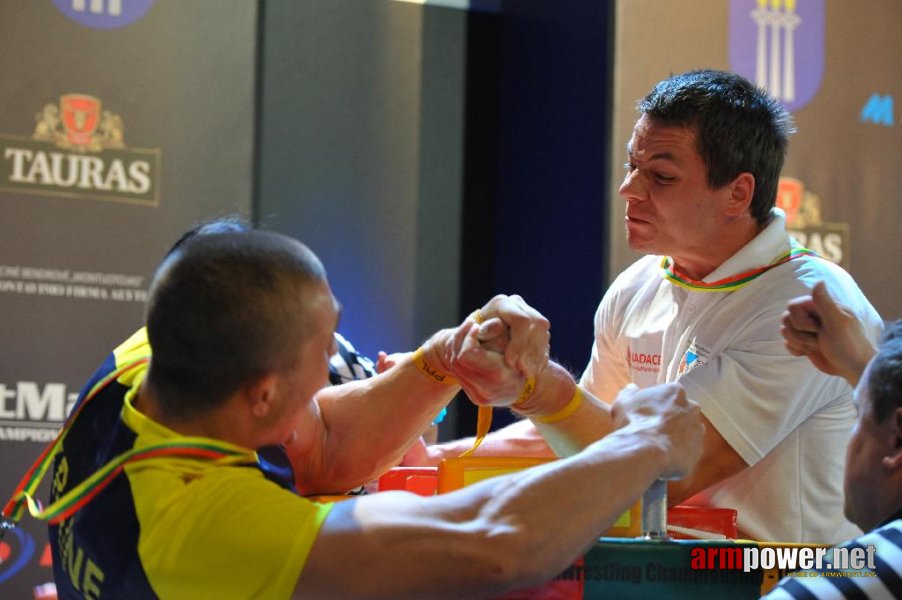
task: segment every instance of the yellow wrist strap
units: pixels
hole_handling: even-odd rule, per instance
[[[568,404],[558,411],[549,415],[534,418],[534,420],[540,423],[547,424],[558,422],[572,415],[580,406],[584,397],[581,389],[577,384],[573,395]]]
[[[471,456],[479,446],[489,431],[492,422],[493,410],[491,406],[481,406],[478,408],[477,421],[477,431],[473,446],[459,456],[464,457]],[[535,377],[529,377],[526,382],[524,388],[515,404],[523,402],[529,399],[535,388]]]
[[[492,406],[479,406],[478,408],[476,437],[473,446],[460,455],[461,458],[471,456],[482,442],[491,427],[493,412]]]
[[[454,386],[458,385],[458,381],[454,377],[435,368],[429,365],[424,356],[424,351],[421,346],[412,354],[412,359],[417,368],[420,373],[434,381],[445,385]]]

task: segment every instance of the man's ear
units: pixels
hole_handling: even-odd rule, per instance
[[[261,377],[251,384],[246,389],[246,401],[251,415],[257,418],[265,419],[273,409],[273,404],[277,396],[277,378],[275,374],[268,374]]]
[[[893,438],[893,447],[886,456],[883,457],[881,464],[886,468],[890,470],[902,469],[902,407],[898,407],[888,418],[888,422]]]
[[[738,175],[729,185],[731,193],[727,208],[728,215],[734,217],[748,214],[749,208],[753,198],[755,189],[755,178],[751,173],[743,172]]]

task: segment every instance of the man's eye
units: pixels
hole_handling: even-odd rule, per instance
[[[624,169],[628,172],[630,172],[634,171],[636,167],[633,163],[628,162],[623,165]]]
[[[676,177],[666,175],[658,173],[656,175],[655,173],[655,177],[659,182],[666,183],[671,183],[676,180]]]

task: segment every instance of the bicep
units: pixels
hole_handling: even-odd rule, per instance
[[[695,468],[687,477],[680,480],[671,482],[668,486],[668,503],[672,506],[676,505],[703,490],[749,467],[745,461],[717,430],[703,414],[702,421],[705,427],[705,432],[702,455]]]

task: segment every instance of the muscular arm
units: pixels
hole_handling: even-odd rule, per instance
[[[454,597],[492,595],[548,580],[578,557],[662,472],[683,471],[696,460],[699,432],[696,418],[686,413],[686,445],[682,444],[682,458],[674,462],[668,436],[628,425],[578,455],[508,476],[491,479],[449,494],[425,499],[405,493],[384,493],[337,504],[323,525],[299,580],[297,593],[306,597],[331,598],[381,597],[388,598]],[[348,568],[343,570],[335,557],[341,557]],[[560,490],[578,490],[578,493],[564,493]]]
[[[488,435],[477,451],[477,455],[492,456],[571,456],[612,431],[610,406],[583,389],[584,399],[577,410],[567,418],[552,424],[544,424],[537,418],[533,421],[525,419]],[[676,505],[708,487],[746,468],[747,464],[719,433],[703,414],[701,418],[705,428],[701,459],[695,469],[681,480],[670,482],[668,486],[668,501],[671,506]],[[541,377],[532,408],[536,417],[553,413],[566,405],[574,392],[574,385],[564,369],[552,363]],[[472,437],[427,448],[428,457],[423,460],[424,464],[436,464],[443,458],[457,456],[472,445]]]
[[[668,505],[674,506],[690,498],[708,487],[717,483],[745,469],[748,465],[720,434],[707,418],[702,415],[702,421],[705,427],[705,433],[703,443],[702,456],[694,470],[681,480],[668,482]]]
[[[286,447],[294,467],[298,488],[304,494],[340,493],[372,480],[399,462],[404,453],[418,437],[420,433],[459,390],[458,386],[439,383],[421,374],[409,356],[405,356],[393,369],[372,378],[321,389],[311,406],[308,424],[294,443]]]
[[[460,389],[457,385],[446,385],[425,374],[409,355],[404,355],[394,367],[376,377],[320,390],[298,430],[297,439],[286,448],[294,466],[298,489],[303,493],[340,493],[371,480],[398,463],[423,430]],[[517,296],[498,295],[480,309],[480,320],[486,321],[485,326],[477,324],[471,316],[455,330],[442,330],[431,337],[423,346],[423,357],[430,367],[445,374],[453,374],[457,360],[471,352],[481,356],[478,339],[481,332],[502,329],[509,333],[509,342],[503,352],[493,357],[498,364],[470,381],[483,393],[494,394],[519,376],[531,376],[543,369],[547,361],[548,321]]]

